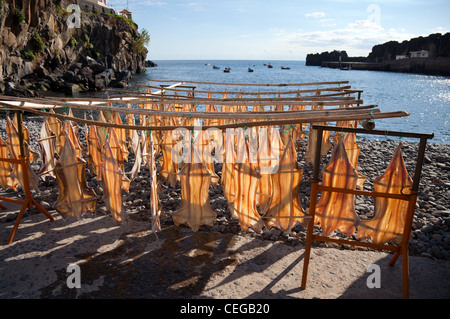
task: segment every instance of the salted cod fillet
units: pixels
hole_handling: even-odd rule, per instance
[[[302,208],[300,203],[299,192],[303,170],[298,167],[297,160],[297,153],[293,141],[292,136],[290,136],[283,154],[280,159],[278,171],[273,175],[272,182],[272,196],[269,209],[265,215],[265,222],[268,228],[274,226],[284,231],[290,231],[296,224],[304,222],[304,217],[307,215]]]
[[[86,177],[86,162],[78,156],[72,141],[68,138],[66,138],[58,160],[55,165],[55,173],[59,190],[59,195],[54,208],[65,218],[71,216],[78,218],[82,217],[88,212],[94,212],[98,198],[93,189],[87,186]]]
[[[406,215],[408,207],[408,202],[400,199],[375,197],[375,210],[374,217],[370,220],[363,220],[358,227],[356,238],[360,239],[369,238],[375,243],[379,244],[392,243],[399,244],[402,238]],[[405,165],[401,150],[401,144],[396,149],[394,154],[384,174],[374,179],[374,188],[375,192],[379,192],[391,194],[410,194],[410,188],[412,185],[412,180],[407,171]]]
[[[210,207],[208,190],[211,182],[211,175],[209,171],[201,161],[200,155],[198,154],[193,145],[191,145],[191,159],[190,163],[186,163],[180,171],[181,194],[182,198],[181,207],[172,215],[175,225],[187,224],[195,233],[201,225],[210,225],[212,226],[216,218],[216,214]]]
[[[122,221],[126,219],[125,211],[123,207],[123,202],[121,190],[122,190],[122,183],[123,175],[114,156],[108,140],[106,140],[103,146],[101,169],[103,192],[103,198],[106,207],[116,221]]]
[[[355,226],[359,219],[355,212],[354,201],[354,195],[350,194],[337,192],[323,191],[316,207],[315,222],[320,225],[325,236],[329,236],[333,231],[337,230],[348,236],[352,235],[356,229]],[[323,186],[341,188],[354,190],[357,182],[358,176],[348,157],[341,138],[332,152],[329,164],[323,170]]]

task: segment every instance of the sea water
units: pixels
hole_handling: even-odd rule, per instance
[[[310,66],[306,66],[304,61],[266,61],[232,60],[163,60],[154,62],[159,66],[152,68],[147,68],[147,72],[133,77],[130,89],[136,89],[136,84],[150,84],[149,80],[179,80],[228,83],[254,83],[263,84],[296,83],[333,81],[348,81],[352,89],[363,90],[361,97],[364,101],[363,105],[377,104],[381,112],[387,112],[403,110],[411,113],[408,117],[381,119],[376,120],[376,129],[424,133],[434,133],[434,137],[429,143],[450,144],[449,122],[450,108],[450,77],[376,71],[352,70],[343,70]],[[278,91],[286,91],[287,87],[251,87],[192,84],[199,90],[224,91],[225,87],[229,91]],[[232,69],[230,73],[222,72],[227,67]],[[266,63],[272,64],[273,68],[267,68]],[[217,65],[221,69],[213,69],[212,65]],[[154,82],[150,85],[158,85],[162,83]],[[282,65],[291,69],[281,69]],[[248,72],[249,67],[255,71]]]

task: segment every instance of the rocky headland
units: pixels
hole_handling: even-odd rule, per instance
[[[138,25],[133,21],[117,14],[113,10],[94,5],[82,5],[84,1],[66,0],[0,0],[0,92],[7,95],[34,96],[44,91],[63,92],[70,95],[80,92],[101,90],[110,86],[124,88],[133,74],[145,72],[147,49],[145,45],[151,40],[146,30],[138,30]],[[71,9],[70,5],[79,4],[81,9],[79,13]]]
[[[350,65],[351,69],[385,71],[412,73],[450,76],[450,33],[443,34],[438,33],[423,37],[419,37],[401,42],[395,41],[391,41],[373,46],[372,50],[367,57],[350,57],[345,50],[340,51],[336,50],[330,52],[326,52],[310,54],[306,55],[306,65],[311,66],[324,66],[328,67],[339,68]],[[422,51],[426,51],[426,57],[417,57],[410,52]]]

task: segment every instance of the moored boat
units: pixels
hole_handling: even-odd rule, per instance
[[[228,67],[224,69],[225,74],[226,73],[230,73],[231,72],[231,68],[228,68]]]

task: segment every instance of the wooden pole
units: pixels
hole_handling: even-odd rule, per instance
[[[21,185],[24,191],[25,197],[24,201],[16,201],[17,204],[21,202],[22,206],[17,217],[12,230],[6,244],[11,244],[26,210],[34,206],[52,221],[56,219],[46,211],[32,196],[29,181],[29,171],[28,173],[29,166],[28,157],[27,159],[25,148],[24,138],[22,124],[23,126],[22,112],[16,110],[17,116],[17,120],[20,150],[19,163],[22,167],[23,177],[23,185]]]

